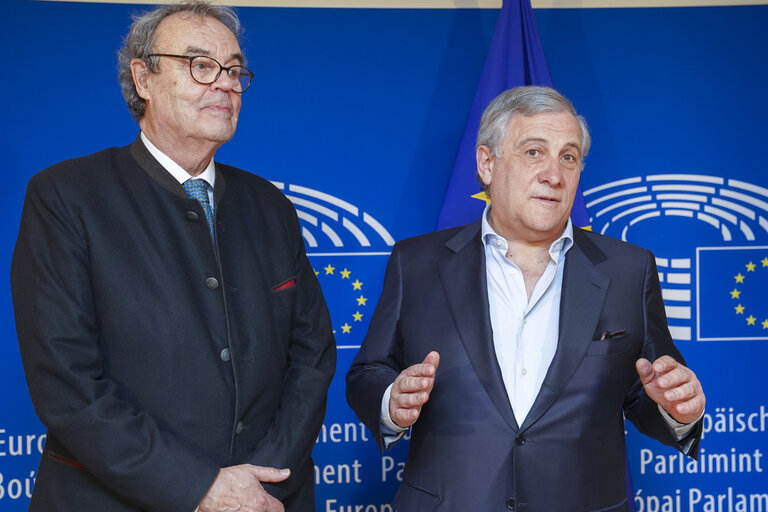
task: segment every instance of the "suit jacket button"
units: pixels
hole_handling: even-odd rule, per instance
[[[242,422],[238,422],[236,426],[235,431],[236,434],[240,434],[243,432],[244,428],[244,426]]]
[[[213,277],[209,277],[205,279],[205,284],[208,289],[213,290],[217,289],[219,287],[219,283],[217,279]]]
[[[523,445],[527,440],[525,436],[523,435],[519,435],[515,440],[516,444],[519,445]]]
[[[510,510],[515,510],[516,507],[514,498],[509,498],[506,502],[506,507]]]
[[[186,215],[187,220],[191,221],[192,222],[198,222],[199,220],[199,216],[196,212],[192,211],[187,211],[185,215]]]
[[[230,361],[231,357],[230,349],[229,348],[225,348],[220,352],[220,356],[221,360],[226,362]]]

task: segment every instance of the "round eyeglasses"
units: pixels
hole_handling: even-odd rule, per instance
[[[147,56],[150,57],[168,57],[188,60],[190,73],[193,79],[198,83],[202,85],[209,85],[218,80],[222,72],[225,71],[227,77],[230,81],[232,85],[232,92],[241,93],[248,89],[254,75],[248,68],[240,65],[235,65],[227,67],[223,66],[216,60],[210,57],[199,55],[196,56],[154,53]]]

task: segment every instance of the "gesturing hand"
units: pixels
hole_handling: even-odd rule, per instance
[[[409,427],[418,419],[422,407],[428,400],[433,387],[437,368],[439,364],[439,354],[433,350],[427,355],[422,363],[412,365],[401,372],[394,382],[391,391],[389,405],[389,411],[390,417],[394,423],[402,427]]]
[[[286,479],[291,475],[289,470],[243,464],[241,465],[222,468],[213,484],[198,508],[198,512],[229,512],[233,511],[248,512],[283,512],[284,508],[280,501],[268,494],[262,486],[260,482],[279,482]]]
[[[642,358],[636,362],[636,368],[646,392],[651,399],[662,407],[672,418],[681,423],[686,424],[697,420],[704,410],[705,398],[702,387],[694,372],[671,357],[666,355],[659,358],[652,364],[646,359]]]

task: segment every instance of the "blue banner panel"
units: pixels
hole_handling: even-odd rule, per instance
[[[768,174],[763,153],[768,105],[765,94],[768,72],[767,6],[705,8],[536,10],[534,14],[554,86],[572,100],[589,123],[594,141],[581,182],[593,229],[655,251],[672,335],[704,386],[708,399],[700,461],[693,463],[628,427],[627,444],[638,512],[768,511],[765,453],[768,449],[768,384],[764,370],[768,347],[763,339],[742,340],[743,332],[760,338],[766,313],[764,250],[768,243]],[[310,260],[327,295],[339,349],[336,377],[331,385],[327,415],[314,449],[318,512],[386,511],[401,478],[408,440],[382,456],[345,403],[344,376],[362,340],[379,293],[386,259],[394,241],[434,229],[499,12],[479,9],[404,10],[241,8],[239,12],[246,30],[241,45],[257,78],[244,96],[237,135],[217,153],[217,159],[274,180],[297,207]],[[126,109],[117,84],[116,51],[138,5],[7,0],[4,4],[7,19],[0,41],[15,65],[4,67],[0,89],[4,101],[2,150],[6,169],[0,209],[0,266],[8,269],[18,227],[25,186],[33,174],[59,161],[130,143],[139,131]],[[46,433],[31,407],[19,356],[7,278],[0,299],[5,341],[0,350],[0,511],[26,511]]]

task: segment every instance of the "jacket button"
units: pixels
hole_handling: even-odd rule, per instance
[[[186,215],[187,220],[191,221],[192,222],[198,222],[199,220],[199,216],[196,212],[192,211],[187,211],[185,215]]]
[[[226,362],[230,361],[231,357],[230,349],[229,348],[225,348],[220,352],[220,356],[221,360]]]
[[[527,440],[525,436],[523,435],[519,435],[515,440],[516,444],[519,445],[524,445]]]
[[[244,428],[244,426],[242,422],[238,422],[236,426],[235,431],[236,434],[240,434],[243,432]]]
[[[506,507],[510,510],[515,510],[516,506],[515,507],[515,502],[514,498],[509,498],[506,502]]]
[[[205,284],[208,289],[213,290],[217,289],[219,287],[219,283],[217,279],[213,277],[209,277],[205,279]]]

